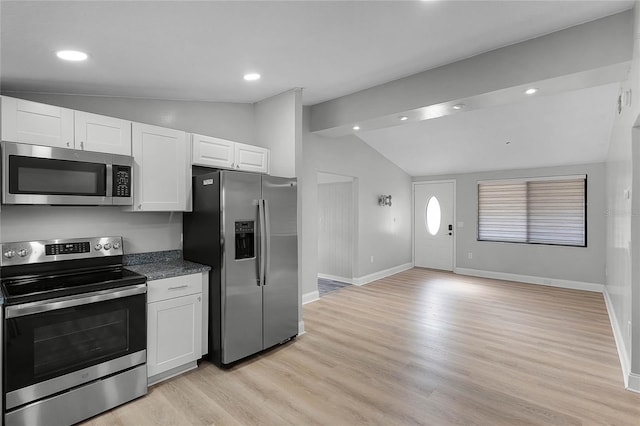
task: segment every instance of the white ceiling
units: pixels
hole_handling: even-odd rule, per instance
[[[424,1],[176,1],[1,1],[0,6],[1,43],[0,82],[3,92],[16,91],[252,103],[296,87],[302,87],[304,105],[311,105],[474,55],[631,8],[633,0],[469,1],[440,0]],[[504,154],[502,142],[508,136],[515,142],[510,148],[525,149],[532,137],[515,138],[515,133],[530,134],[534,122],[547,131],[536,130],[539,138],[554,134],[566,138],[587,137],[592,145],[581,154],[585,160],[602,161],[607,150],[599,136],[611,129],[612,116],[605,114],[587,123],[584,133],[575,134],[576,121],[570,125],[568,118],[578,114],[563,110],[559,105],[579,106],[575,98],[597,107],[614,101],[615,91],[610,87],[528,101],[502,108],[466,112],[455,116],[363,134],[362,138],[412,175],[435,174],[431,162],[434,150],[417,163],[415,154],[424,152],[424,140],[436,147],[455,142],[461,154],[469,152],[478,144],[500,141],[498,152],[487,146],[483,157],[502,159],[492,164],[519,167],[576,162],[574,156],[536,159],[526,154],[532,163]],[[458,155],[436,163],[442,172],[476,170],[488,163],[475,158],[475,162]],[[91,59],[81,64],[61,63],[53,54],[64,47],[87,51]],[[242,80],[243,73],[257,70],[264,78],[251,84]]]

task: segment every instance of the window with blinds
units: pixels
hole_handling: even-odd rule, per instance
[[[574,176],[519,180],[478,182],[478,241],[510,242],[576,246],[586,247],[586,176]]]

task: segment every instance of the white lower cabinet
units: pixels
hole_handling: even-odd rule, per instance
[[[148,283],[147,372],[150,384],[168,378],[197,366],[196,361],[202,357],[203,313],[203,296],[202,291],[203,273],[151,281]]]

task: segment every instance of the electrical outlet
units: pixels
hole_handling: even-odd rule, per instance
[[[468,259],[472,259],[473,258],[473,254],[472,252],[468,252]]]
[[[373,263],[374,262],[374,258],[372,255],[370,258],[370,263]]]

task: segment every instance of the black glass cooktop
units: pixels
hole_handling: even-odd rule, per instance
[[[24,275],[16,277],[5,278],[1,280],[6,305],[49,299],[71,295],[138,284],[147,282],[145,276],[118,266],[106,268],[46,275]]]

